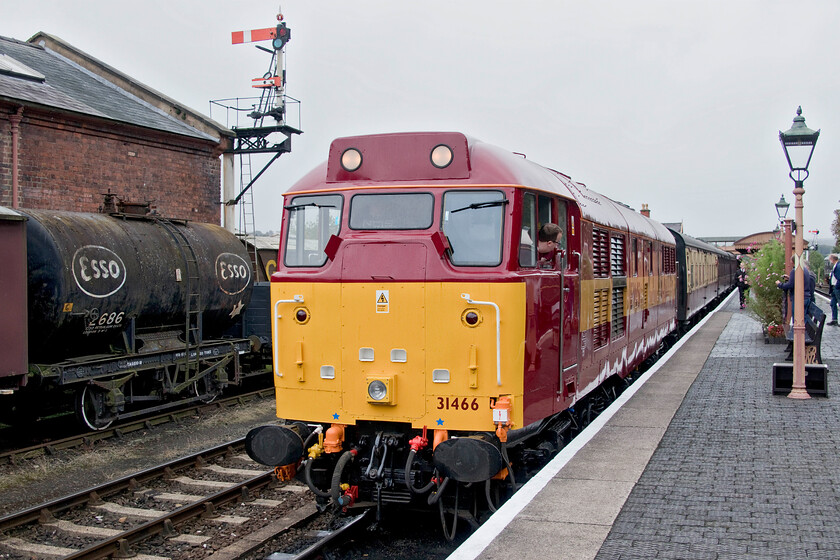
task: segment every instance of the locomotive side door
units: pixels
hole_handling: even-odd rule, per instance
[[[563,199],[542,194],[524,193],[522,209],[522,238],[520,242],[519,266],[526,273],[528,296],[525,380],[527,406],[536,416],[545,416],[569,407],[578,391],[579,323],[577,309],[579,285],[578,274],[580,243],[580,226],[576,208]],[[539,231],[546,224],[557,224],[560,232],[556,243],[548,245],[546,240],[539,240]]]
[[[570,407],[578,389],[580,341],[579,324],[579,302],[581,247],[581,226],[579,209],[574,205],[561,202],[559,210],[559,219],[563,228],[563,238],[561,271],[562,293],[559,332],[561,339],[561,358],[557,374],[558,382],[555,412]]]

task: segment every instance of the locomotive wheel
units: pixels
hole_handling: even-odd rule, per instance
[[[83,389],[78,392],[75,404],[77,418],[86,426],[93,431],[106,429],[112,424],[115,419],[115,415],[109,410],[105,403],[106,399],[106,392],[91,385],[86,385]]]
[[[205,375],[195,381],[193,387],[195,394],[202,403],[211,403],[222,393],[218,383],[214,377],[210,375]]]

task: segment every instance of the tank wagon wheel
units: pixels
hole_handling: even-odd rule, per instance
[[[94,386],[87,385],[77,392],[75,403],[77,416],[80,421],[91,430],[102,430],[106,429],[113,423],[116,418],[114,414],[109,410],[106,404],[106,392]]]
[[[220,396],[222,390],[214,377],[210,375],[204,375],[195,381],[193,385],[193,389],[198,400],[206,404],[210,403]]]

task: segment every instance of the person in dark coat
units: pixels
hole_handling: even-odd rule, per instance
[[[804,298],[805,321],[812,323],[809,313],[810,305],[814,302],[814,298],[816,283],[816,277],[811,273],[806,261],[802,259],[803,275],[805,283],[804,288],[805,289]],[[785,277],[786,281],[782,282],[777,279],[776,286],[785,291],[790,291],[791,296],[794,294],[795,282],[795,267]],[[791,317],[794,317],[794,297],[791,298]],[[792,256],[792,261],[796,258]]]
[[[838,254],[831,254],[829,257],[829,262],[831,269],[829,272],[830,304],[831,314],[831,321],[826,324],[838,327],[838,302],[840,299],[840,266],[838,266]]]

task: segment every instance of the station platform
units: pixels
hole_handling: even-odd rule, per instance
[[[739,307],[735,292],[688,337],[684,339],[633,385],[451,555],[449,560],[642,559],[709,559],[840,558],[840,398],[832,396],[832,389],[840,394],[840,327],[825,326],[821,354],[828,367],[828,396],[796,401],[771,392],[772,363],[785,361],[785,344],[766,344],[759,323]],[[827,299],[817,297],[820,307],[829,314]]]

